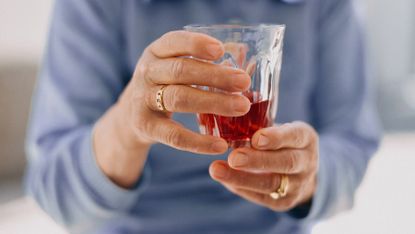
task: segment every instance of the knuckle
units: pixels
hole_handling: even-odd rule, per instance
[[[294,164],[296,164],[298,160],[299,157],[301,157],[302,153],[301,154],[302,150],[291,150],[291,157]]]
[[[272,184],[271,179],[262,179],[257,182],[256,186],[258,186],[258,189],[262,191],[266,192],[270,191],[271,193],[273,189],[272,187]]]
[[[311,127],[306,123],[301,121],[294,121],[293,124],[297,126],[297,128],[302,130],[305,129],[310,130],[313,128]]]
[[[183,75],[185,67],[185,60],[182,58],[177,58],[179,59],[174,59],[171,65],[172,78],[175,80],[180,80],[180,79]]]
[[[177,33],[177,31],[171,31],[169,32],[168,32],[164,34],[160,37],[160,41],[165,44],[168,48],[172,48],[171,47],[173,43],[173,39]]]
[[[298,128],[294,128],[293,131],[293,140],[295,145],[298,146],[302,146],[304,141],[303,140],[304,137],[303,136],[302,131]]]
[[[183,141],[183,135],[178,130],[174,128],[170,128],[167,132],[166,136],[166,140],[165,138],[167,144],[178,147],[179,146],[180,146]]]
[[[259,151],[259,157],[258,157],[261,169],[265,170],[273,167],[274,162],[273,158],[268,155],[263,151]]]
[[[292,150],[288,155],[286,165],[287,172],[295,172],[297,167],[297,163],[298,151]]]
[[[218,65],[213,65],[209,64],[208,66],[212,66],[213,67],[209,70],[211,74],[211,76],[209,82],[219,86],[224,84],[222,83],[226,83],[229,86],[231,86],[236,82],[235,79],[223,79],[224,75],[223,72],[224,74],[223,68]]]
[[[151,66],[147,63],[139,63],[137,66],[136,71],[137,69],[138,77],[141,78],[147,78],[148,76],[149,71],[150,67]]]
[[[187,92],[184,92],[180,87],[176,86],[172,86],[168,87],[171,88],[169,93],[171,94],[166,96],[168,97],[165,101],[167,105],[171,107],[173,111],[177,111],[181,109],[187,105],[189,100],[188,99],[187,95],[188,96]]]

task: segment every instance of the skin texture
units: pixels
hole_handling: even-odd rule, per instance
[[[212,163],[209,170],[212,178],[224,185],[230,191],[248,200],[276,211],[286,211],[296,206],[309,201],[314,193],[316,186],[316,176],[318,164],[318,135],[308,124],[300,122],[296,122],[262,129],[257,131],[252,138],[252,148],[242,148],[234,150],[229,156],[227,161],[218,160]],[[281,175],[286,174],[289,180],[289,186],[288,193],[285,197],[275,200],[269,196],[270,193],[276,191],[281,182]]]
[[[238,94],[215,93],[204,91],[189,86],[198,85],[214,87],[231,92],[243,92],[250,87],[250,77],[245,71],[211,63],[223,56],[225,47],[220,41],[203,34],[181,31],[174,31],[165,34],[147,47],[138,62],[132,78],[117,102],[97,121],[93,134],[94,149],[97,162],[104,174],[116,184],[127,189],[132,187],[140,177],[151,145],[159,142],[178,149],[195,153],[212,155],[225,153],[227,149],[226,141],[217,137],[203,135],[190,131],[171,119],[172,112],[211,113],[226,116],[240,116],[249,112],[250,102],[246,97]],[[295,123],[259,130],[253,137],[253,148],[237,149],[230,154],[228,162],[215,160],[210,167],[211,176],[231,191],[246,199],[276,210],[286,210],[311,198],[315,187],[315,176],[317,169],[317,148],[318,136],[310,126],[304,123]],[[287,197],[275,201],[269,198],[269,193],[279,188],[280,173],[289,174],[290,188]],[[164,104],[168,112],[158,111],[156,104],[156,93],[164,85],[168,85],[164,90]],[[250,157],[246,166],[238,166],[236,160],[241,158],[236,154],[242,152]],[[259,140],[265,136],[269,142],[260,147]],[[261,173],[252,174],[251,169]],[[191,56],[200,60],[183,57]]]

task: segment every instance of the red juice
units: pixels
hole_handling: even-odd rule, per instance
[[[270,116],[269,109],[271,104],[269,100],[254,100],[260,98],[253,98],[259,96],[257,92],[243,94],[251,100],[251,107],[248,113],[242,116],[236,117],[228,117],[211,114],[198,114],[199,125],[205,134],[214,135],[218,135],[232,145],[233,142],[244,141],[249,141],[254,133],[259,129],[270,126],[272,123]]]

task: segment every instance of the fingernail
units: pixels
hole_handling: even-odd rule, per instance
[[[218,164],[213,167],[213,173],[214,177],[218,178],[222,178],[222,179],[226,177],[227,175],[227,169],[224,165]]]
[[[223,152],[227,150],[228,146],[226,142],[222,141],[218,141],[214,143],[213,143],[211,147],[212,147],[212,149],[216,152]]]
[[[258,139],[258,146],[262,147],[267,145],[269,144],[269,140],[266,136],[262,135],[260,135]]]
[[[206,46],[207,50],[207,51],[211,56],[215,58],[219,57],[222,53],[223,49],[221,45],[219,44],[210,44]]]
[[[231,166],[236,167],[240,167],[244,166],[248,163],[248,159],[249,160],[247,155],[243,153],[240,152],[235,155],[235,156],[231,158],[230,162]]]

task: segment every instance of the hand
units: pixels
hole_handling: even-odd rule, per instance
[[[254,135],[251,143],[253,148],[240,148],[233,151],[228,158],[228,162],[219,160],[212,163],[209,170],[212,178],[224,185],[230,191],[248,200],[276,211],[286,211],[291,209],[300,204],[307,202],[312,198],[317,184],[316,177],[318,166],[318,136],[314,129],[306,123],[299,122],[295,122],[258,130]],[[287,196],[274,200],[269,194],[276,191],[279,187],[281,182],[281,175],[288,175],[289,184]]]
[[[208,61],[215,61],[224,55],[224,47],[221,42],[204,34],[181,31],[174,31],[164,35],[146,48],[138,62],[132,78],[118,101],[97,123],[94,134],[95,153],[98,163],[105,174],[118,184],[127,187],[133,185],[140,175],[150,145],[159,142],[181,150],[205,154],[218,154],[223,153],[228,149],[226,141],[220,138],[196,133],[183,127],[171,119],[171,112],[210,113],[227,116],[239,116],[249,112],[250,104],[248,99],[242,95],[227,93],[214,93],[191,87],[193,85],[208,86],[231,92],[244,92],[250,85],[250,78],[248,74],[241,70],[215,64]],[[163,85],[167,85],[164,90],[163,101],[168,113],[159,111],[156,104],[156,93]],[[185,58],[184,56],[191,56],[198,59]]]
[[[151,44],[144,52],[137,65],[130,87],[130,95],[121,100],[126,102],[127,110],[131,110],[127,121],[137,137],[143,142],[153,143],[160,142],[181,150],[191,151],[195,153],[216,154],[225,152],[227,148],[226,142],[222,139],[215,137],[198,134],[186,129],[169,119],[170,115],[159,111],[156,105],[156,94],[162,85],[168,85],[164,91],[164,104],[169,113],[170,112],[210,113],[227,116],[239,116],[247,113],[250,107],[250,101],[242,95],[209,92],[190,87],[189,85],[209,86],[232,92],[239,92],[248,89],[250,82],[250,78],[247,73],[241,70],[188,58],[184,58],[181,56],[191,56],[201,59],[211,61],[219,59],[224,54],[224,48],[221,42],[204,34],[180,31],[174,31],[166,34]]]

